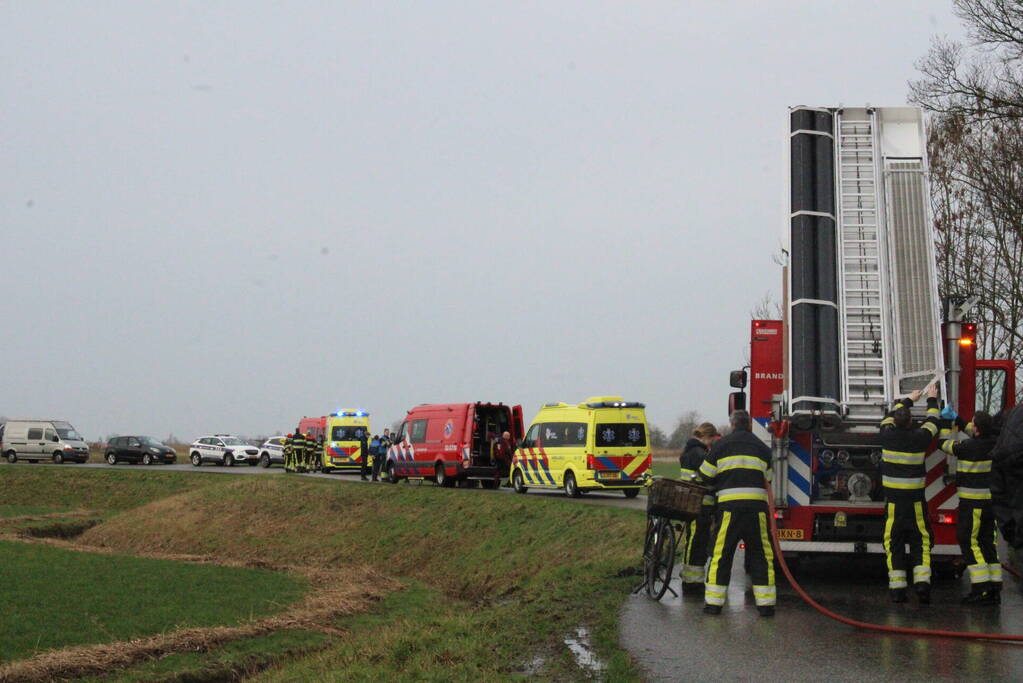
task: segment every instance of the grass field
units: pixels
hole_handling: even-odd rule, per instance
[[[103,522],[83,532],[78,542],[123,554],[186,553],[209,555],[232,561],[322,567],[336,573],[338,582],[345,582],[351,567],[370,566],[384,581],[394,577],[405,585],[362,616],[347,617],[337,626],[350,630],[351,645],[290,656],[259,675],[267,680],[333,680],[415,678],[426,680],[491,680],[530,674],[561,680],[577,680],[595,675],[577,665],[563,639],[581,627],[588,630],[606,680],[634,680],[636,668],[617,643],[617,613],[636,580],[631,574],[639,564],[644,517],[641,511],[588,506],[564,499],[423,486],[368,486],[340,481],[292,477],[202,476],[147,470],[79,470],[74,472],[75,492],[69,499],[60,483],[41,481],[31,471],[11,477],[0,467],[0,486],[16,489],[12,503],[48,506],[66,503],[103,512]]]
[[[62,646],[122,640],[157,633],[178,627],[225,625],[271,613],[300,598],[306,587],[301,579],[284,573],[72,551],[47,546],[0,540],[0,633],[0,661],[25,657],[39,650]]]

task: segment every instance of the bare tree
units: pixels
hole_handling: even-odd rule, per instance
[[[754,306],[750,311],[751,319],[756,320],[782,320],[782,305],[774,296],[772,292],[768,291],[763,296]]]
[[[694,429],[703,421],[701,416],[698,411],[692,410],[688,410],[679,417],[667,443],[667,448],[678,449],[683,448],[686,442],[690,437]]]
[[[911,84],[912,98],[933,113],[928,139],[931,174],[931,199],[936,226],[940,289],[943,296],[980,296],[980,304],[970,315],[978,324],[977,350],[981,357],[1019,359],[1023,344],[1023,68],[1023,2],[1016,0],[955,0],[956,12],[970,27],[971,47],[936,39],[927,57],[918,64],[924,78]],[[1000,388],[989,374],[978,381],[978,403],[987,403]]]
[[[935,37],[928,55],[916,64],[923,78],[910,84],[912,99],[931,111],[961,117],[967,120],[1009,120],[1023,118],[1023,5],[1020,0],[954,0],[955,13],[968,27],[970,45]]]
[[[655,448],[663,448],[667,446],[668,442],[668,438],[665,432],[660,428],[652,424],[648,423],[648,429],[650,441],[650,445]]]

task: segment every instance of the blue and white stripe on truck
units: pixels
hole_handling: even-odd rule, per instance
[[[789,506],[809,505],[812,478],[811,473],[811,460],[810,453],[794,440],[789,438],[788,445],[788,477],[787,498]],[[772,435],[769,428],[771,420],[768,416],[753,419],[753,433],[770,447],[772,443]]]

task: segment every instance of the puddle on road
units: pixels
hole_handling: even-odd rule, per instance
[[[599,660],[590,643],[590,637],[589,630],[584,627],[577,627],[574,635],[567,636],[562,640],[568,647],[572,653],[578,665],[583,669],[595,674],[601,674],[607,666]]]

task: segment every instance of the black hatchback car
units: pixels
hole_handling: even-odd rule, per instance
[[[140,463],[147,465],[158,463],[173,464],[176,460],[176,453],[173,449],[150,437],[144,436],[121,436],[110,439],[106,448],[105,457],[108,464],[114,465],[120,462]]]

